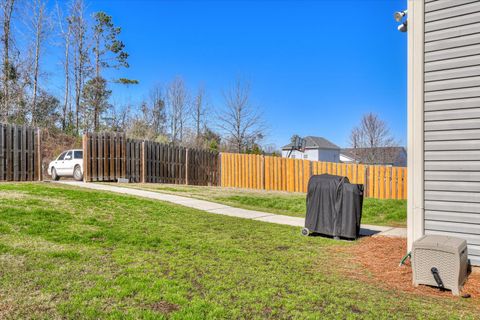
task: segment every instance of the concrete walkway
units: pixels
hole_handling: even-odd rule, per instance
[[[73,186],[97,190],[106,191],[164,201],[188,207],[205,211],[213,214],[217,214],[278,224],[300,227],[304,227],[304,218],[294,217],[263,212],[243,209],[207,201],[163,193],[130,188],[121,187],[110,185],[69,181],[58,181],[57,183]],[[360,233],[364,236],[378,235],[379,236],[406,237],[406,228],[395,228],[382,226],[366,225],[361,225]]]

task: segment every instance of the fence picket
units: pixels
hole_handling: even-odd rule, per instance
[[[384,198],[386,199],[390,199],[391,197],[391,175],[392,167],[388,167],[386,168],[385,169],[385,193]]]
[[[369,169],[367,174],[369,178],[370,182],[369,180],[370,197],[376,197],[375,195],[375,191],[379,188],[376,188],[376,181],[378,177],[376,174],[374,165],[368,165]]]
[[[19,181],[19,170],[18,163],[19,165],[19,160],[18,135],[18,128],[15,124],[13,127],[13,154],[13,181]]]
[[[20,162],[20,181],[26,181],[27,179],[27,173],[26,175],[27,167],[27,128],[23,126],[21,129],[21,137]]]
[[[297,159],[293,159],[293,163],[294,163],[292,172],[291,173],[291,174],[293,178],[293,191],[296,192],[297,192],[298,184],[298,174],[296,174],[298,171],[298,161]]]
[[[379,197],[380,199],[384,199],[385,197],[385,167],[381,166],[383,167],[379,167],[379,172],[380,170],[379,177]]]
[[[306,192],[308,187],[308,183],[310,179],[311,175],[311,161],[306,161],[308,160],[304,161],[304,179],[303,188],[303,192]]]

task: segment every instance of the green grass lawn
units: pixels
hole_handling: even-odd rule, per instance
[[[306,195],[301,193],[273,192],[239,189],[212,187],[204,187],[177,185],[153,184],[122,184],[122,186],[149,190],[191,197],[220,203],[236,207],[286,215],[301,217],[305,216],[306,206]],[[406,226],[406,200],[385,200],[365,198],[362,215],[362,223],[368,224],[392,226]]]
[[[0,184],[0,319],[61,319],[165,319],[351,319],[476,318],[478,310],[471,300],[424,297],[398,292],[347,278],[337,271],[339,266],[332,267],[332,246],[349,246],[353,244],[316,237],[303,237],[297,228],[217,215],[157,201],[45,183],[4,184]]]

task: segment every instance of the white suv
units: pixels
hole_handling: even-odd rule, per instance
[[[60,154],[57,159],[51,162],[48,167],[48,173],[52,178],[54,180],[58,180],[62,177],[72,177],[76,180],[79,181],[83,180],[83,149],[75,149],[73,150],[68,150]]]

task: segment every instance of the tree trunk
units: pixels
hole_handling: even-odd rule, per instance
[[[94,131],[97,132],[99,128],[99,106],[100,102],[99,101],[100,99],[98,90],[99,90],[100,65],[100,51],[99,53],[100,47],[99,49],[100,43],[100,35],[96,34],[98,35],[95,35],[95,42],[96,48],[94,49],[95,55],[95,78],[94,87],[95,91],[94,96],[95,96],[94,103]]]
[[[77,68],[76,90],[75,104],[76,106],[76,133],[79,134],[79,119],[81,104],[81,98],[83,83],[83,71],[84,67],[83,54],[83,39],[82,39],[80,40],[79,40],[77,56],[78,54],[78,61],[77,65],[78,69]]]
[[[65,79],[65,89],[64,100],[63,111],[62,128],[65,132],[67,125],[67,119],[69,95],[69,86],[70,82],[69,73],[69,61],[70,41],[70,26],[68,32],[65,36],[65,61],[64,65]]]
[[[38,10],[38,15],[36,23],[36,34],[35,49],[34,72],[32,100],[32,108],[31,112],[32,116],[32,125],[35,126],[36,122],[36,105],[38,86],[39,64],[40,49],[41,43],[41,38],[43,19],[43,8],[40,2]]]
[[[75,123],[76,133],[79,134],[79,121],[80,107],[81,87],[81,72],[77,70],[78,73],[77,76],[75,92],[76,95],[75,100]]]
[[[95,72],[96,78],[99,78],[100,74],[100,55],[99,50],[100,42],[99,35],[97,35],[95,40],[96,46],[96,50],[94,50],[95,54],[95,68],[96,66]]]
[[[196,127],[196,133],[197,147],[200,142],[200,119],[201,115],[200,113],[200,109],[197,109]]]
[[[11,18],[14,6],[15,0],[6,0],[4,4],[3,39],[4,54],[3,55],[3,91],[4,96],[3,99],[4,103],[3,108],[3,121],[6,122],[8,121],[10,105],[9,96],[10,66],[9,58],[10,42],[10,28]]]

